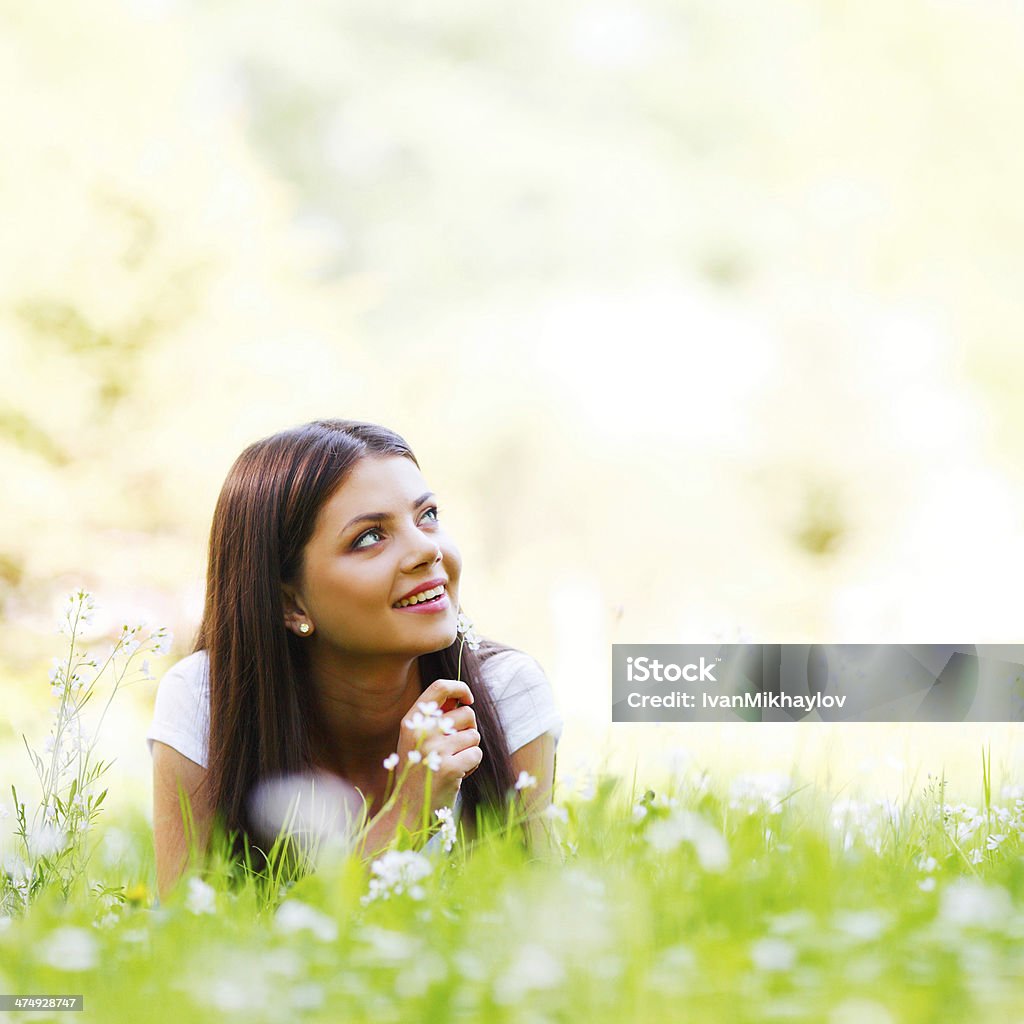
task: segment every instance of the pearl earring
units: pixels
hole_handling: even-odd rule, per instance
[[[299,628],[301,633],[305,634],[309,632],[310,628],[309,623],[302,623]]]

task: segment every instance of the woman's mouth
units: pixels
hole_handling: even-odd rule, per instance
[[[409,612],[428,613],[443,611],[450,607],[450,604],[445,587],[442,585],[416,595],[413,598],[401,601],[392,606],[396,610]]]

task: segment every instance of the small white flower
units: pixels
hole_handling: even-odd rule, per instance
[[[159,656],[169,653],[173,639],[173,633],[162,626],[153,637],[153,642],[150,649],[153,654]]]
[[[1005,834],[990,834],[987,839],[987,848],[990,850],[996,850],[1002,842],[1007,838]]]
[[[474,630],[473,623],[465,613],[460,609],[458,614],[457,627],[458,632],[462,635],[464,643],[472,650],[478,649],[480,645],[480,640]]]
[[[979,850],[977,849],[972,852],[971,859],[972,864],[977,864],[982,863],[984,859],[984,854]]]
[[[522,946],[505,971],[494,980],[493,998],[498,1004],[508,1005],[516,1003],[533,990],[555,989],[565,981],[564,968],[549,950],[536,944],[530,943]]]
[[[669,817],[653,821],[646,829],[644,836],[651,847],[660,853],[672,852],[684,841],[692,843],[702,868],[707,871],[722,871],[729,866],[730,857],[727,843],[723,835],[709,822],[699,814],[676,808]]]
[[[56,929],[41,942],[39,949],[40,958],[50,966],[59,970],[74,971],[88,970],[96,966],[99,952],[98,945],[92,933],[83,928],[72,926],[64,926]]]
[[[453,719],[446,715],[441,718],[438,724],[441,732],[446,735],[450,735],[457,731]]]
[[[383,762],[383,766],[386,770],[391,771],[398,765],[400,759],[398,753],[391,753]]]
[[[54,819],[47,819],[46,823],[27,836],[28,849],[33,859],[43,857],[49,857],[65,849],[68,845],[68,834],[50,822]]]
[[[751,949],[751,957],[756,967],[764,971],[788,971],[794,966],[796,959],[796,951],[793,945],[784,939],[767,937],[755,942]]]
[[[450,852],[457,838],[457,830],[454,822],[453,811],[451,807],[443,807],[435,810],[435,815],[441,822],[441,828],[440,833],[444,841],[444,852]]]
[[[425,895],[424,888],[417,883],[432,872],[433,866],[429,858],[416,851],[408,850],[402,851],[390,850],[372,863],[371,872],[375,877],[370,880],[369,893],[360,899],[364,905],[377,899],[388,899],[393,895],[399,895],[406,892],[414,899],[423,899]]]
[[[435,772],[438,771],[441,765],[442,761],[440,754],[436,751],[430,751],[425,760],[425,764],[430,770]]]
[[[432,733],[441,729],[445,719],[436,701],[419,702],[416,709],[407,721],[407,725],[419,734],[425,734]]]
[[[636,803],[633,808],[633,817],[634,821],[639,821],[644,819],[648,813],[648,807],[642,803]]]
[[[422,761],[422,754],[417,750],[410,750],[407,755],[409,761],[414,764],[418,763]]]
[[[963,927],[974,927],[992,930],[1000,928],[1015,916],[1014,905],[1009,892],[1001,886],[990,885],[967,879],[960,879],[945,888],[942,894],[939,916],[942,923]]]
[[[521,770],[518,778],[515,784],[515,790],[521,790],[535,787],[537,781],[535,777],[525,770]]]
[[[930,876],[918,882],[918,888],[926,892],[933,891],[936,886],[936,881],[934,877]]]
[[[564,823],[568,821],[568,813],[566,807],[553,803],[544,810],[543,814],[547,817],[560,820]]]
[[[293,899],[283,902],[276,912],[274,922],[277,929],[285,933],[292,933],[302,930],[308,930],[323,942],[334,942],[338,935],[338,926],[335,920],[303,902]]]
[[[186,908],[194,914],[214,913],[216,909],[216,894],[214,889],[200,878],[189,878]]]

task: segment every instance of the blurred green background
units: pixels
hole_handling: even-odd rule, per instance
[[[902,3],[723,0],[432,5],[151,0],[35,5],[0,0],[0,359],[0,456],[4,480],[0,542],[0,793],[31,776],[20,734],[40,748],[48,726],[47,666],[63,649],[53,627],[64,595],[82,585],[96,595],[98,638],[141,616],[175,630],[175,650],[154,672],[187,653],[201,611],[209,521],[224,474],[245,444],[282,428],[326,415],[378,420],[411,442],[465,556],[464,603],[481,632],[531,651],[548,670],[567,723],[558,758],[565,778],[584,765],[665,765],[682,756],[712,767],[810,771],[841,785],[901,786],[944,764],[975,788],[980,742],[991,739],[996,772],[1018,770],[1017,726],[610,726],[610,643],[753,639],[768,642],[1020,642],[1021,490],[1024,475],[1022,303],[1024,7],[1007,1],[911,0]],[[144,740],[156,683],[119,694],[104,726],[103,752],[118,759],[109,807],[149,805],[149,759]]]

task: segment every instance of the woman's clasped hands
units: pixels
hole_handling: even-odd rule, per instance
[[[438,679],[429,685],[402,719],[397,753],[399,769],[403,776],[400,799],[415,814],[426,801],[429,776],[429,812],[452,805],[464,779],[479,767],[483,757],[475,713],[472,708],[473,696],[466,682],[448,679]]]

